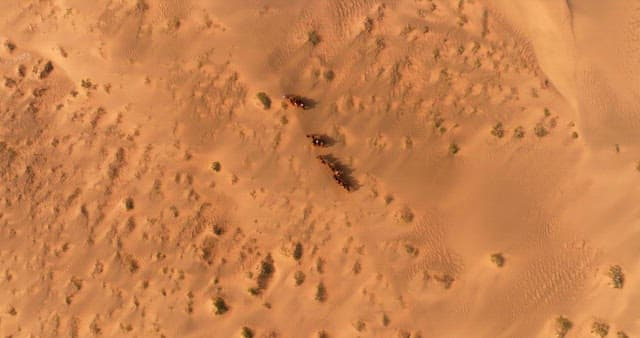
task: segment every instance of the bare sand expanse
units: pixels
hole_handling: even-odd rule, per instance
[[[152,0],[4,0],[0,4],[0,333],[5,337],[625,337],[640,337],[640,208],[637,202],[640,195],[640,5],[638,1],[519,0],[306,0],[172,1]],[[304,109],[281,98],[286,94],[301,95]]]

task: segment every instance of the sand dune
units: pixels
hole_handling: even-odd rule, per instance
[[[638,196],[638,68],[636,55],[640,8],[635,2],[463,0],[371,1],[188,1],[150,0],[104,1],[53,0],[0,2],[0,110],[0,286],[0,333],[8,337],[593,337],[633,337],[639,334],[637,278],[640,231],[634,198]],[[290,104],[282,95],[299,95],[306,109]],[[314,146],[309,134],[320,135],[326,146]]]

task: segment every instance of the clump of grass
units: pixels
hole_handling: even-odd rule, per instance
[[[220,297],[217,297],[214,301],[214,306],[216,310],[215,313],[217,315],[222,315],[229,311],[229,307],[226,303],[224,299]]]
[[[388,314],[383,314],[382,322],[383,326],[387,327],[390,323],[390,318],[386,315]]]
[[[407,253],[408,254],[413,256],[417,256],[419,252],[419,250],[415,247],[414,246],[409,244],[405,244],[405,250]]]
[[[568,332],[573,326],[573,324],[570,320],[565,317],[561,316],[560,316],[556,318],[555,325],[555,329],[556,337],[560,338],[564,338]]]
[[[294,278],[296,286],[299,286],[303,284],[306,278],[306,275],[301,271],[296,271],[294,275]]]
[[[580,136],[579,135],[576,131],[573,131],[571,135],[572,137],[572,138],[576,139]]]
[[[623,288],[625,278],[622,269],[619,265],[615,265],[610,267],[609,272],[608,274],[611,279],[613,288],[619,288],[617,289]]]
[[[316,291],[315,300],[322,302],[326,301],[327,297],[327,291],[325,286],[323,282],[320,282],[317,287]]]
[[[129,211],[134,209],[134,200],[130,197],[129,197],[125,199],[125,209]]]
[[[364,22],[363,24],[364,26],[364,31],[370,34],[373,29],[373,23],[374,23],[372,19],[368,17],[367,17]]]
[[[308,33],[308,41],[314,46],[318,45],[321,41],[321,39],[317,32],[315,30]]]
[[[458,145],[455,143],[451,143],[449,146],[449,154],[454,155],[458,153],[460,149]]]
[[[445,289],[450,289],[455,279],[454,277],[448,274],[442,274],[444,275],[440,275],[434,276],[434,279],[441,283]]]
[[[258,296],[261,292],[262,291],[258,288],[256,287],[252,287],[248,289],[248,291],[251,295],[256,296]]]
[[[324,72],[324,78],[328,81],[332,81],[335,77],[335,72],[332,70],[328,70]]]
[[[302,258],[303,252],[303,247],[301,243],[299,242],[298,241],[295,245],[293,253],[293,257],[295,260],[299,260]]]
[[[325,262],[323,258],[319,257],[316,262],[316,271],[321,274],[325,272],[324,271]]]
[[[547,135],[548,133],[548,131],[542,123],[537,123],[534,128],[534,134],[538,137],[543,137]]]
[[[549,117],[551,115],[550,111],[546,106],[544,109],[544,115],[545,117]]]
[[[502,253],[495,253],[491,255],[491,261],[498,267],[503,267],[505,263],[505,259]]]
[[[258,289],[259,288],[263,290],[266,289],[268,283],[272,276],[275,271],[274,263],[272,258],[269,253],[261,263],[261,267],[260,272],[257,278]]]
[[[514,129],[514,137],[519,138],[523,138],[525,134],[525,131],[523,127],[521,126],[519,126]]]
[[[499,122],[494,125],[492,129],[491,134],[496,137],[501,138],[504,136],[505,132],[503,125],[501,122]]]
[[[328,333],[324,330],[322,330],[318,332],[318,338],[329,338],[329,337]]]
[[[211,165],[211,169],[216,172],[220,172],[221,168],[221,163],[218,161],[214,161]]]
[[[258,92],[256,95],[257,99],[260,101],[263,106],[264,109],[266,110],[270,109],[271,105],[271,100],[269,96],[264,92]]]
[[[618,331],[616,334],[616,337],[619,338],[629,338],[629,337],[626,333],[622,331]]]
[[[601,321],[595,321],[592,325],[591,329],[591,333],[596,335],[602,338],[607,336],[609,331],[610,327],[608,324]]]
[[[409,207],[404,207],[401,212],[400,215],[401,219],[406,223],[410,223],[413,221],[414,217],[414,215],[412,211]]]
[[[244,326],[246,327],[242,327],[241,332],[241,336],[244,338],[253,338],[254,336],[254,332],[251,328]]]
[[[39,75],[39,79],[43,79],[49,76],[49,75],[53,70],[54,69],[53,65],[51,61],[48,61],[44,66],[42,70]]]

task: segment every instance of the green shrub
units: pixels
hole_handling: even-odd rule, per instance
[[[328,70],[324,72],[324,78],[328,81],[332,81],[335,77],[335,72],[332,70]]]
[[[327,297],[327,293],[325,285],[322,283],[324,282],[320,282],[317,287],[315,298],[316,301],[322,302],[326,301]]]
[[[212,170],[216,172],[220,172],[221,168],[221,163],[217,161],[216,161],[212,163],[211,168]]]
[[[573,326],[572,322],[566,318],[562,316],[558,316],[560,317],[557,317],[555,323],[555,327],[556,337],[560,338],[564,338],[568,332]]]
[[[460,149],[458,145],[455,143],[451,143],[449,147],[449,153],[452,155],[454,155],[458,153]]]
[[[215,313],[217,315],[221,315],[229,311],[229,307],[226,303],[224,299],[220,297],[217,297],[214,301],[214,306],[216,310]]]
[[[547,135],[548,134],[548,130],[546,129],[542,123],[537,123],[534,128],[534,134],[538,137],[543,137]]]
[[[305,280],[306,276],[302,271],[296,271],[294,275],[294,278],[296,286],[299,286],[303,284]]]
[[[262,104],[264,109],[266,110],[270,109],[271,105],[271,100],[269,96],[264,92],[260,92],[255,95]]]
[[[321,39],[320,37],[315,30],[308,33],[308,41],[314,46],[318,45],[321,41]]]
[[[495,253],[491,255],[491,261],[498,267],[503,267],[505,263],[505,259],[503,255],[500,253]]]
[[[622,271],[622,268],[618,265],[613,265],[615,266],[611,266],[609,270],[609,274],[608,274],[612,281],[612,286],[619,289],[623,287],[624,285],[624,279],[625,281],[624,275]]]
[[[602,338],[606,337],[608,334],[610,327],[609,325],[603,322],[600,321],[596,321],[592,324],[591,333],[596,335]]]
[[[503,125],[501,122],[499,122],[494,125],[492,129],[491,134],[496,137],[501,138],[504,136],[505,132]]]
[[[241,336],[244,338],[253,338],[254,336],[254,332],[251,328],[244,326],[241,331]]]
[[[299,242],[298,241],[295,245],[293,253],[293,257],[295,260],[299,260],[302,258],[303,252],[303,247],[301,243]]]

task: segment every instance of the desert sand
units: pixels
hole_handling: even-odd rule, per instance
[[[640,2],[629,0],[303,0],[215,1],[193,0],[7,0],[0,3],[0,333],[4,337],[600,337],[640,337],[640,245],[640,153]],[[282,95],[299,95],[305,108],[293,106]]]

